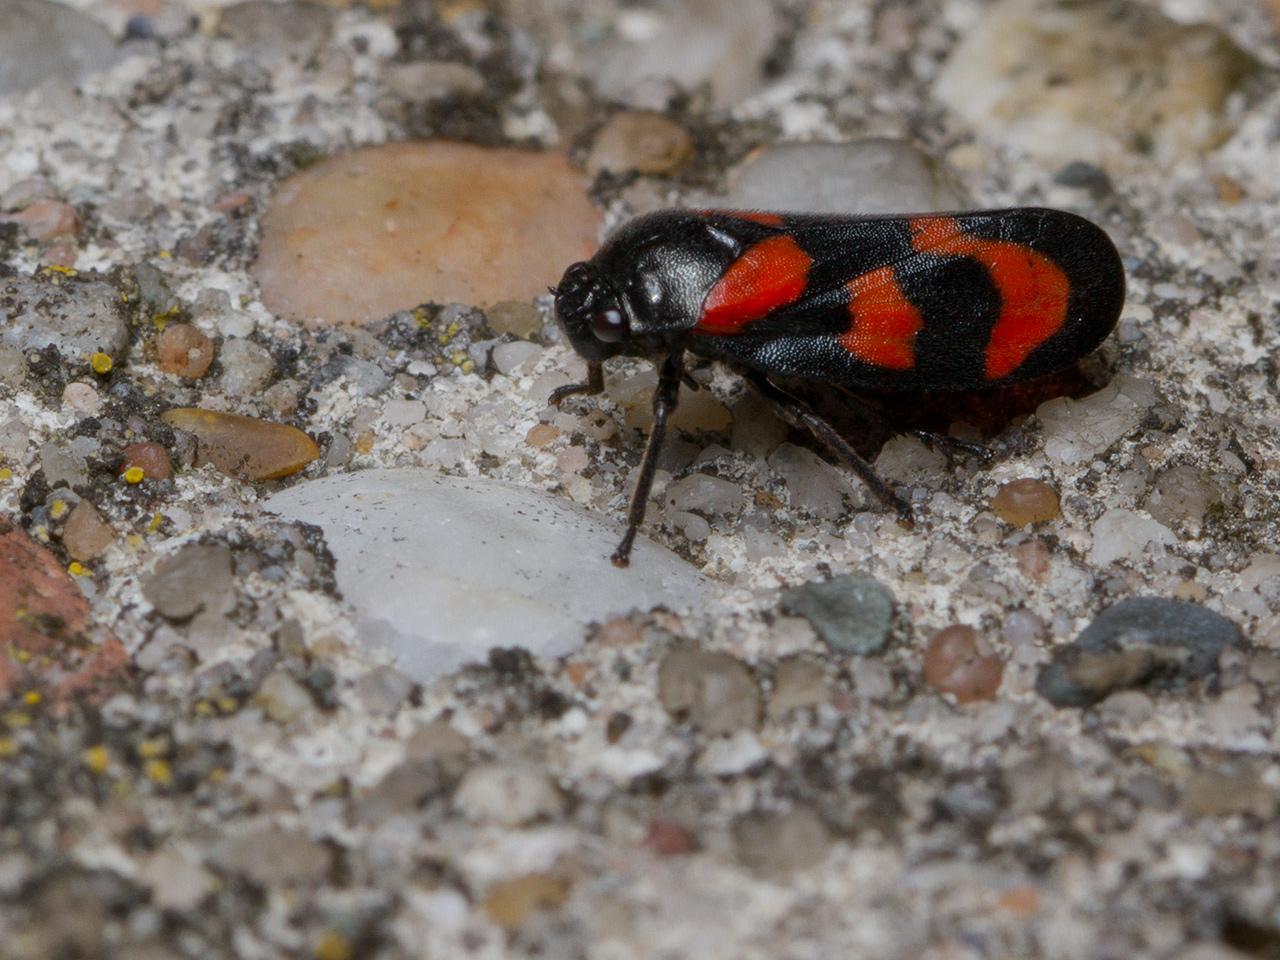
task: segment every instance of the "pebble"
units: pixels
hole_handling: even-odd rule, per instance
[[[766,458],[772,455],[785,440],[788,430],[787,425],[777,418],[767,401],[754,390],[747,390],[732,407],[731,447],[756,458]]]
[[[730,175],[730,187],[720,201],[724,206],[752,210],[770,210],[863,215],[950,210],[965,207],[964,193],[942,171],[941,165],[906,142],[888,139],[867,139],[838,143],[781,144],[758,151],[740,168]]]
[[[322,5],[292,0],[285,2],[270,2],[266,0],[248,0],[223,8],[218,21],[218,33],[232,40],[246,57],[255,60],[267,58],[284,58],[304,62],[316,56],[327,43],[332,32],[332,12]]]
[[[768,704],[768,713],[771,718],[781,718],[796,710],[820,706],[831,701],[833,691],[831,683],[821,662],[807,656],[795,656],[782,661],[775,672],[772,692]]]
[[[1120,508],[1112,508],[1103,513],[1092,526],[1093,542],[1089,555],[1091,562],[1100,567],[1104,567],[1118,560],[1140,558],[1153,544],[1158,547],[1177,544],[1178,539],[1169,529],[1141,512]]]
[[[254,699],[264,710],[269,719],[283,725],[288,725],[314,712],[315,704],[312,696],[305,687],[285,671],[277,670],[265,677],[259,687]]]
[[[809,449],[783,442],[768,459],[768,465],[784,479],[788,505],[824,520],[837,520],[846,513],[845,496],[856,497],[855,489],[849,476]]]
[[[189,433],[196,438],[195,467],[210,465],[235,479],[255,481],[280,479],[295,474],[320,455],[319,449],[313,440],[297,428],[239,415],[188,408],[174,408],[162,415],[162,419],[173,428]]]
[[[123,302],[115,289],[105,282],[83,276],[41,275],[33,277],[8,276],[0,290],[0,308],[6,316],[6,322],[0,326],[0,345],[9,345],[25,352],[55,346],[69,364],[87,363],[89,355],[100,352],[115,359],[124,355],[129,337]]]
[[[694,511],[711,516],[732,514],[742,510],[744,496],[742,488],[732,481],[707,474],[695,473],[674,482],[667,488],[667,498],[669,506],[678,511]]]
[[[886,481],[902,483],[927,483],[943,475],[948,468],[948,461],[945,454],[931,447],[918,438],[907,435],[897,435],[884,443],[874,462],[875,471]]]
[[[623,173],[633,171],[643,174],[668,174],[685,165],[693,156],[693,142],[688,132],[677,123],[658,113],[647,111],[623,111],[613,115],[597,133],[585,164],[587,172],[593,176],[606,172]]]
[[[760,723],[761,694],[756,680],[745,664],[729,654],[705,651],[694,646],[677,646],[665,655],[658,669],[658,698],[665,710],[677,719],[686,718],[706,735],[730,734],[742,729],[755,729]]]
[[[807,619],[825,643],[836,653],[863,655],[876,653],[884,649],[889,639],[895,603],[894,596],[888,587],[873,578],[850,575],[843,575],[824,581],[812,581],[784,591],[780,601],[781,609]]]
[[[274,375],[275,363],[270,353],[260,345],[250,340],[239,338],[229,338],[222,343],[220,358],[223,368],[220,384],[222,391],[232,396],[243,397],[256,396],[264,391]]]
[[[42,243],[61,238],[73,238],[78,235],[81,226],[79,217],[75,208],[68,204],[52,200],[40,200],[30,205],[9,219],[18,224],[29,238]]]
[[[265,823],[228,837],[215,852],[215,858],[222,867],[231,872],[241,874],[254,883],[264,887],[286,885],[315,887],[328,876],[332,867],[333,855],[328,845],[312,838],[299,830],[280,826],[273,823]]]
[[[602,517],[535,489],[482,478],[455,478],[414,467],[329,476],[296,486],[269,497],[266,508],[287,518],[319,525],[336,560],[338,587],[355,607],[357,628],[369,643],[390,646],[400,670],[420,683],[470,662],[484,661],[491,646],[509,646],[514,637],[535,656],[561,656],[582,646],[586,625],[632,609],[701,607],[712,596],[713,584],[673,553],[639,536],[629,570],[619,570],[607,562],[619,535],[612,517]]]
[[[1194,603],[1151,597],[1124,600],[1101,613],[1073,642],[1057,649],[1051,662],[1041,669],[1036,686],[1039,693],[1056,706],[1090,706],[1116,690],[1138,686],[1175,688],[1215,672],[1221,651],[1243,643],[1239,629],[1233,622]]]
[[[95,416],[101,411],[102,403],[101,398],[93,385],[82,381],[72,381],[63,389],[62,402],[66,408],[82,416]]]
[[[991,510],[1004,522],[1017,527],[1027,526],[1060,518],[1061,514],[1058,492],[1047,483],[1034,479],[1020,479],[1004,483],[991,500]]]
[[[491,330],[497,335],[509,334],[517,338],[528,339],[541,331],[543,324],[543,316],[541,311],[529,301],[503,301],[490,306],[486,312],[486,320]]]
[[[494,365],[500,373],[506,376],[513,376],[532,366],[545,352],[543,348],[530,342],[517,340],[497,345],[493,350],[492,355]]]
[[[1207,473],[1189,464],[1176,464],[1163,471],[1156,481],[1155,488],[1148,497],[1145,506],[1147,511],[1155,520],[1169,527],[1184,527],[1193,534],[1199,533],[1205,517],[1211,508],[1222,501],[1221,492]]]
[[[544,770],[523,762],[487,764],[473,768],[463,778],[454,795],[454,804],[463,815],[475,823],[519,827],[541,819],[554,817],[562,811],[566,799]]]
[[[366,709],[375,714],[393,714],[410,696],[415,686],[413,680],[391,666],[382,665],[366,672],[356,681],[355,689]]]
[[[483,909],[492,921],[508,931],[517,930],[533,913],[554,910],[565,904],[570,891],[570,884],[566,878],[548,872],[537,872],[497,882],[489,890],[483,899]]]
[[[192,324],[167,324],[156,340],[156,346],[158,363],[163,371],[187,379],[197,379],[205,375],[214,357],[213,341]]]
[[[429,103],[454,97],[475,96],[484,93],[487,87],[484,77],[473,68],[465,64],[443,61],[420,61],[392,64],[385,70],[384,78],[388,89],[394,94],[412,103]]]
[[[231,550],[224,544],[189,544],[158,561],[150,573],[141,578],[142,595],[162,615],[171,620],[185,620],[205,609],[220,612],[227,599],[235,594]]]
[[[923,671],[925,682],[940,693],[952,695],[960,703],[995,699],[1003,676],[1004,664],[998,656],[981,652],[977,631],[970,626],[955,625],[942,629],[930,640],[924,656]]]
[[[427,415],[426,404],[419,400],[390,400],[383,406],[383,417],[388,425],[394,428],[404,428],[423,421]]]
[[[49,688],[60,701],[79,696],[100,697],[114,690],[126,678],[129,659],[120,642],[110,635],[98,642],[86,642],[89,603],[79,586],[50,551],[37,543],[5,517],[0,514],[0,698],[8,699],[23,687],[38,683]]]
[[[282,317],[305,322],[362,324],[427,301],[483,305],[541,296],[560,279],[566,264],[589,257],[597,245],[600,216],[586,195],[582,181],[561,155],[433,141],[365,148],[322,161],[280,185],[263,220],[263,235],[255,271],[266,307]]]
[[[1002,141],[1057,166],[1074,159],[1104,166],[1169,165],[1213,148],[1230,132],[1232,111],[1225,108],[1228,97],[1257,69],[1252,60],[1212,27],[1175,23],[1154,8],[1108,0],[1089,0],[1064,6],[1049,0],[1004,0],[987,8],[975,27],[965,31],[938,76],[933,90],[940,101],[980,131],[990,131]]]
[[[87,74],[109,68],[121,55],[120,49],[107,29],[97,20],[64,4],[42,0],[8,0],[0,6],[0,96],[31,89],[48,79],[57,78],[73,82]]]
[[[150,889],[152,902],[162,909],[178,911],[195,909],[200,902],[217,884],[217,878],[202,866],[197,853],[184,845],[173,844],[164,846],[146,860],[139,871],[140,879]]]
[[[145,478],[156,480],[167,480],[173,477],[172,466],[167,452],[161,444],[150,442],[141,442],[128,445],[122,449],[119,470],[121,475],[134,468],[142,469]]]
[[[109,548],[114,539],[114,533],[110,526],[105,522],[93,504],[87,500],[81,500],[72,509],[63,528],[62,539],[68,553],[73,559],[84,562],[95,560]]]
[[[89,482],[89,458],[96,455],[100,449],[99,442],[89,436],[79,436],[66,441],[49,441],[40,446],[40,463],[49,487],[67,486],[73,489]]]
[[[731,5],[715,0],[690,0],[667,7],[668,15],[648,35],[633,42],[622,40],[605,45],[598,55],[599,66],[594,77],[598,91],[604,98],[629,102],[648,97],[656,89],[660,103],[677,90],[692,91],[706,84],[716,107],[729,107],[757,90],[764,82],[763,64],[782,28],[778,15],[768,0],[739,0]]]
[[[735,855],[739,862],[756,873],[779,878],[821,863],[830,851],[832,842],[829,831],[821,819],[809,807],[797,806],[785,812],[753,812],[740,817],[733,823],[732,832]]]
[[[1102,456],[1114,443],[1138,430],[1144,416],[1157,401],[1153,384],[1124,375],[1116,377],[1106,388],[1079,400],[1060,396],[1037,407],[1036,414],[1043,428],[1045,453],[1050,459],[1063,464],[1082,463]]]

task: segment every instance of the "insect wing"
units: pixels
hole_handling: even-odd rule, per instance
[[[1090,352],[1112,330],[1124,302],[1124,273],[1119,257],[1106,233],[1085,219],[1062,211],[1024,208],[997,211],[909,217],[846,218],[709,212],[712,227],[736,236],[743,250],[707,294],[691,346],[697,353],[744,364],[774,375],[837,382],[848,386],[895,390],[966,390],[1029,378],[1064,367]]]

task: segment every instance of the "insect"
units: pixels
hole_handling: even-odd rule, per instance
[[[859,217],[710,210],[667,210],[639,217],[618,230],[589,261],[572,264],[553,291],[557,319],[573,348],[588,362],[587,381],[557,389],[550,401],[604,391],[603,364],[615,355],[651,358],[660,370],[653,400],[654,424],[644,452],[621,541],[611,559],[625,567],[646,508],[655,468],[682,380],[694,386],[686,371],[686,354],[726,362],[739,370],[787,422],[810,431],[908,523],[912,510],[830,424],[787,387],[805,382],[857,393],[972,391],[1027,379],[1068,366],[1094,349],[1114,327],[1125,298],[1124,268],[1105,231],[1077,215],[1052,209],[1018,208],[936,215]]]

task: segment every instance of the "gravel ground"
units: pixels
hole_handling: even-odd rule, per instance
[[[385,0],[365,6],[124,0],[71,5],[0,0],[0,957],[630,958],[1033,957],[1267,958],[1280,956],[1280,557],[1278,364],[1280,329],[1280,8],[1272,1],[700,0],[696,2]],[[617,362],[605,398],[548,406],[550,390],[582,375],[540,292],[622,220],[664,206],[713,204],[855,211],[1044,205],[1072,209],[1107,228],[1125,259],[1129,297],[1115,334],[1077,369],[992,396],[914,399],[889,411],[897,428],[926,426],[990,444],[992,461],[946,457],[898,430],[848,429],[921,518],[905,530],[811,441],[774,420],[730,370],[699,368],[659,473],[634,592],[599,550],[616,532],[648,423],[651,368]],[[415,492],[352,520],[306,511],[369,483]],[[387,558],[388,576],[352,578],[363,557]],[[529,524],[574,513],[543,541]]]

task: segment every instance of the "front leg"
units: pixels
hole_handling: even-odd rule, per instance
[[[602,363],[594,363],[588,362],[588,380],[584,383],[566,385],[556,389],[550,394],[549,401],[552,405],[558,405],[569,396],[580,395],[597,395],[603,392],[604,386],[603,367]]]
[[[653,401],[654,424],[643,455],[639,473],[628,510],[628,524],[623,537],[610,559],[616,567],[627,567],[633,544],[639,526],[643,522],[659,455],[665,436],[668,419],[677,406],[679,388],[684,375],[683,350],[677,347],[662,363]]]

